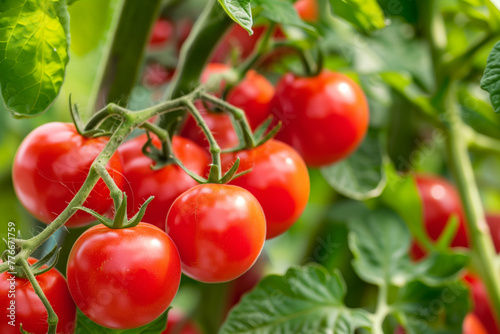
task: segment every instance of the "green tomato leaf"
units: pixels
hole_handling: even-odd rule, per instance
[[[44,112],[54,101],[60,91],[68,61],[69,31],[69,16],[65,1],[49,0],[5,0],[0,3],[0,77],[1,93],[7,107],[15,117],[32,117]]]
[[[456,281],[452,282],[436,287],[430,287],[420,282],[416,281],[404,286],[399,292],[397,300],[395,304],[391,306],[395,315],[406,329],[408,333],[445,334],[458,333],[462,333],[462,323],[465,316],[469,311],[470,307],[469,292],[467,288],[463,283]]]
[[[365,310],[347,308],[343,303],[346,290],[345,284],[338,271],[332,274],[316,264],[303,267],[293,267],[283,276],[272,275],[263,279],[255,289],[243,297],[242,301],[231,311],[219,334],[245,333],[250,334],[321,333],[332,333],[332,328],[335,328],[335,333],[354,333],[355,329],[370,326],[369,314]]]
[[[353,199],[362,200],[379,196],[384,188],[386,183],[386,178],[383,163],[383,155],[378,131],[370,129],[360,147],[346,159],[321,169],[322,174],[328,183],[336,190],[342,194]]]
[[[221,5],[226,12],[232,19],[246,30],[247,30],[251,36],[253,33],[252,27],[253,21],[252,17],[251,0],[218,0]]]
[[[500,113],[500,42],[497,42],[494,46],[487,59],[487,62],[483,77],[482,78],[480,84],[481,88],[487,91],[490,95],[490,100],[496,113]]]
[[[138,328],[125,330],[118,330],[112,329],[105,327],[100,326],[89,319],[78,309],[77,314],[77,325],[75,333],[82,334],[93,334],[97,333],[104,334],[143,334],[160,333],[165,330],[167,322],[168,313],[170,308],[166,311],[159,317],[150,323],[144,326]]]
[[[461,254],[450,254],[434,253],[423,261],[416,264],[411,261],[409,255],[411,236],[409,231],[402,219],[395,213],[388,209],[380,209],[375,211],[368,211],[362,216],[358,215],[349,221],[348,225],[350,230],[349,241],[349,246],[354,255],[353,267],[361,278],[367,282],[380,286],[386,286],[390,285],[403,287],[408,281],[419,280],[429,285],[439,285],[452,278],[468,263],[468,257]]]
[[[343,18],[349,22],[359,30],[363,32],[369,32],[375,30],[385,28],[385,20],[383,12],[376,0],[330,0],[330,1],[334,14]]]
[[[284,25],[292,26],[304,29],[312,33],[316,33],[315,28],[308,24],[300,18],[292,3],[290,2],[278,0],[253,0],[252,3],[257,14],[254,18],[260,17],[264,17],[273,22],[278,23]]]

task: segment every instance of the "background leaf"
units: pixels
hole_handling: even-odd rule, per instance
[[[253,21],[252,17],[251,4],[251,0],[218,0],[219,2],[226,12],[231,18],[245,29],[251,34],[253,34],[252,27]]]
[[[336,333],[353,333],[356,328],[369,326],[370,322],[365,311],[356,309],[350,309],[343,305],[343,299],[345,295],[345,284],[337,271],[332,275],[320,266],[312,265],[301,268],[295,267],[288,270],[284,276],[271,275],[261,281],[257,288],[250,292],[230,313],[219,334],[242,333],[276,334],[295,333],[330,333],[334,327]]]
[[[276,0],[253,0],[252,4],[256,10],[254,10],[258,13],[255,18],[260,17],[264,17],[268,19],[273,22],[281,24],[302,28],[310,32],[316,32],[315,28],[305,22],[298,16],[297,12],[293,6],[291,2]]]
[[[500,113],[500,42],[496,43],[488,57],[486,67],[482,78],[480,84],[481,88],[489,92],[491,102],[496,113]]]
[[[355,26],[358,29],[363,32],[368,32],[385,27],[385,20],[383,12],[376,0],[330,0],[330,3],[335,14],[345,19]]]
[[[52,104],[60,91],[68,61],[68,50],[69,42],[67,38],[69,31],[69,17],[65,1],[49,0],[29,0],[23,1],[8,0],[0,2],[0,82],[2,96],[9,110],[17,117],[27,117],[34,116],[43,112]]]
[[[346,159],[321,169],[322,174],[326,180],[335,190],[348,197],[359,200],[376,197],[381,194],[386,182],[381,146],[379,140],[379,132],[375,130],[370,130],[367,134],[364,140],[358,149]]]

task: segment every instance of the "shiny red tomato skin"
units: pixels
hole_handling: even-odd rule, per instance
[[[31,132],[22,142],[15,156],[13,168],[13,183],[17,196],[26,209],[36,218],[47,224],[53,221],[64,209],[84,183],[92,163],[108,142],[108,138],[86,138],[78,134],[73,124],[54,122],[42,125]],[[101,214],[106,214],[113,206],[109,190],[103,181],[100,179],[83,205]],[[107,165],[107,170],[119,187],[123,182],[121,158],[119,154],[114,154]],[[77,211],[66,223],[66,227],[75,227],[84,225],[95,220],[92,216],[82,211]]]
[[[367,100],[361,88],[352,80],[343,74],[324,70],[318,76],[310,78],[304,78],[288,73],[277,83],[275,95],[271,104],[271,111],[277,120],[282,120],[282,128],[276,138],[294,147],[301,155],[308,166],[317,167],[331,164],[346,157],[355,150],[362,140],[368,128],[369,110]]]
[[[451,244],[452,247],[468,247],[469,243],[465,223],[465,218],[464,213],[459,195],[454,186],[442,177],[430,175],[417,175],[415,179],[420,197],[422,201],[423,217],[425,228],[429,236],[433,240],[437,240],[441,234],[449,219],[452,214],[457,214],[459,219],[459,227]],[[425,252],[415,242],[412,248],[412,254],[414,258],[418,259],[424,256]]]
[[[190,319],[186,319],[185,315],[183,315],[180,311],[172,310],[168,312],[168,318],[166,328],[161,334],[203,334],[194,323]]]
[[[252,193],[257,198],[265,213],[267,227],[266,238],[271,239],[287,231],[301,215],[308,201],[310,190],[310,182],[307,167],[299,154],[290,146],[277,140],[271,140],[254,149],[222,155],[223,168],[227,169],[240,157],[239,172],[252,169],[250,172],[235,179],[229,183],[244,188]]]
[[[209,283],[223,282],[233,280],[247,271],[256,261],[264,245],[266,229],[265,216],[259,203],[253,195],[243,188],[231,185],[203,184],[190,189],[177,198],[171,207],[167,217],[166,231],[178,247],[182,265],[183,273],[196,280]]]
[[[266,78],[251,69],[242,81],[233,88],[232,88],[227,97],[227,102],[243,110],[252,129],[255,129],[270,116],[270,104],[274,94],[274,87]],[[230,148],[238,145],[238,138],[233,128],[230,115],[223,113],[213,113],[207,111],[202,104],[196,104],[199,110],[219,145],[224,149]],[[189,116],[181,132],[181,135],[194,141],[202,147],[208,147],[208,142],[205,136],[192,117]],[[210,63],[201,75],[201,83],[206,83],[212,75],[220,74],[231,69],[228,65],[217,63]],[[224,88],[224,84],[221,84],[221,92]]]
[[[178,166],[174,165],[169,165],[159,170],[152,170],[151,167],[154,162],[142,153],[142,148],[148,139],[145,133],[121,145],[120,149],[123,159],[123,172],[127,182],[123,188],[128,197],[127,209],[130,216],[136,213],[141,205],[151,196],[155,196],[154,200],[149,204],[142,221],[158,226],[161,230],[165,230],[165,221],[169,208],[177,197],[185,191],[199,184]],[[208,170],[209,161],[207,153],[197,145],[188,139],[177,136],[174,136],[172,140],[173,151],[177,158],[189,169],[199,175],[204,176]],[[155,136],[153,142],[156,147],[160,148],[160,142]]]
[[[486,215],[486,220],[489,227],[491,236],[497,253],[500,253],[500,214],[496,213],[497,214],[490,213]]]
[[[168,20],[164,18],[160,18],[154,24],[149,42],[149,46],[154,47],[158,47],[162,46],[168,42],[172,38],[174,34],[174,25]]]
[[[495,318],[494,312],[490,301],[489,296],[483,283],[479,278],[471,274],[467,274],[464,279],[469,286],[471,293],[473,304],[473,312],[484,326],[487,330],[487,334],[496,334],[500,333],[500,329],[496,323]]]
[[[488,333],[484,326],[479,319],[474,313],[468,313],[464,319],[463,326],[463,330],[462,334],[488,334]]]
[[[79,309],[91,320],[102,326],[115,329],[132,329],[147,324],[165,312],[175,296],[180,283],[181,269],[178,251],[170,238],[160,228],[144,223],[139,223],[136,227],[121,229],[111,229],[101,224],[93,227],[83,233],[74,244],[68,259],[67,276],[70,293]]]
[[[10,289],[10,281],[6,280],[15,276],[11,276],[8,272],[0,274],[0,306],[3,313],[2,320],[0,323],[0,333],[5,334],[16,334],[20,333],[20,323],[25,331],[34,334],[44,334],[48,332],[47,316],[47,312],[43,304],[35,292],[28,279],[20,278],[15,277],[15,290]],[[35,276],[38,282],[48,300],[58,317],[57,334],[70,334],[74,333],[76,325],[76,306],[70,295],[67,283],[62,274],[56,269],[53,269],[41,275]],[[11,301],[15,301],[15,326],[9,325],[9,309]],[[29,257],[28,262],[33,265],[37,260]],[[9,298],[9,293],[13,293],[13,298]]]

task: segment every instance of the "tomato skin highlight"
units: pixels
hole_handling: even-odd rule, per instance
[[[282,127],[276,138],[294,147],[301,155],[308,166],[317,167],[331,164],[345,158],[356,149],[363,139],[368,127],[369,111],[367,100],[361,88],[352,80],[344,74],[323,70],[318,76],[310,78],[297,77],[290,72],[281,78],[276,87],[276,92],[271,105],[271,111],[275,117],[276,121],[282,121]]]
[[[123,172],[127,182],[123,188],[128,197],[127,207],[129,216],[135,214],[141,205],[151,196],[155,196],[154,200],[149,204],[142,220],[165,230],[165,221],[169,208],[177,197],[185,191],[199,184],[178,166],[174,165],[169,165],[159,170],[151,170],[153,161],[142,153],[142,148],[148,139],[145,133],[123,144],[119,149],[123,157]],[[204,176],[208,170],[209,160],[205,151],[188,139],[177,136],[173,136],[172,145],[174,153],[188,169],[199,175]],[[160,141],[154,136],[153,143],[157,148],[161,147]]]
[[[265,213],[267,227],[266,238],[271,239],[287,231],[301,215],[308,201],[310,190],[310,184],[307,166],[298,153],[290,146],[277,140],[271,140],[254,149],[222,155],[223,169],[228,170],[238,157],[240,158],[239,172],[251,169],[250,172],[231,181],[230,184],[239,186],[249,191],[257,198]]]
[[[469,244],[465,222],[465,217],[459,194],[453,185],[441,177],[430,175],[417,175],[415,179],[422,202],[423,214],[425,229],[432,240],[437,240],[443,231],[451,215],[456,214],[459,220],[459,227],[453,240],[450,247],[463,247],[467,248]],[[411,252],[413,257],[417,259],[421,258],[425,255],[425,251],[417,244],[413,243]]]
[[[190,189],[177,198],[171,207],[167,217],[166,231],[178,247],[181,259],[183,273],[196,280],[209,283],[223,282],[233,280],[247,271],[255,262],[260,254],[264,244],[266,231],[265,216],[259,203],[253,195],[243,188],[231,185],[203,184]]]
[[[270,104],[274,94],[274,88],[270,82],[263,76],[252,70],[250,70],[240,82],[229,91],[227,98],[227,102],[243,110],[252,129],[255,129],[270,116]],[[209,128],[212,132],[218,144],[224,149],[237,146],[239,142],[238,137],[233,128],[231,118],[227,113],[208,112],[201,103],[196,103],[198,108]],[[181,131],[181,135],[194,141],[201,146],[205,148],[209,146],[208,142],[203,132],[198,126],[192,116],[189,116],[186,121]],[[206,83],[212,75],[220,74],[231,69],[228,65],[217,63],[208,64],[201,77],[201,82]],[[224,88],[225,84],[221,83],[221,92]]]
[[[53,221],[66,207],[84,183],[92,163],[108,142],[108,138],[86,138],[78,134],[73,124],[54,122],[44,124],[28,134],[19,147],[14,160],[13,171],[13,185],[19,200],[30,213],[39,220],[47,224]],[[103,215],[107,214],[113,206],[109,190],[103,181],[99,180],[83,205]],[[118,187],[123,183],[121,155],[114,153],[106,167]],[[66,223],[66,227],[76,227],[85,225],[96,220],[91,215],[78,210]]]
[[[47,312],[42,302],[36,294],[28,279],[20,278],[15,278],[15,288],[10,284],[10,280],[13,276],[7,272],[0,274],[0,306],[3,316],[0,322],[0,333],[5,334],[16,334],[20,333],[20,323],[25,331],[35,334],[44,334],[48,332],[47,316]],[[67,283],[63,276],[58,270],[53,268],[49,271],[41,275],[35,276],[38,282],[48,300],[58,317],[57,334],[70,334],[74,333],[76,326],[76,306],[70,295]],[[15,326],[9,325],[9,309],[11,301],[15,301]],[[28,262],[33,265],[37,260],[29,257]],[[8,294],[12,294],[13,299]]]
[[[181,271],[179,256],[175,244],[162,230],[152,225],[140,222],[136,227],[121,229],[111,229],[103,225],[97,225],[84,232],[75,243],[68,258],[67,277],[70,293],[79,309],[91,320],[102,326],[115,329],[130,329],[148,324],[166,311],[176,294],[180,283]]]

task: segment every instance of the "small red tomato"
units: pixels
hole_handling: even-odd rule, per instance
[[[441,177],[428,175],[416,175],[416,182],[419,194],[421,198],[423,211],[423,218],[426,230],[429,236],[433,240],[437,240],[443,231],[451,215],[456,214],[459,220],[459,227],[451,244],[452,247],[468,247],[468,240],[463,209],[459,195],[453,185]],[[415,242],[412,247],[412,254],[415,259],[419,259],[425,255],[425,251],[418,246]]]
[[[190,277],[203,282],[212,283],[230,281],[245,273],[256,261],[264,245],[266,229],[265,216],[257,199],[248,191],[240,187],[230,185],[208,184],[203,184],[190,189],[178,197],[172,205],[167,217],[166,230],[178,247],[181,259],[183,272]]]
[[[192,29],[193,25],[193,23],[191,19],[187,18],[178,21],[175,26],[176,34],[176,44],[177,50],[179,53],[182,46],[185,42],[189,35]]]
[[[294,3],[294,6],[298,13],[299,17],[306,21],[312,22],[317,21],[317,20],[319,16],[319,10],[317,0],[299,0]]]
[[[491,236],[497,253],[500,253],[500,214],[491,214],[491,213],[486,215],[486,220],[488,224],[490,231]]]
[[[102,326],[115,329],[130,329],[148,324],[165,312],[175,296],[180,283],[181,271],[179,255],[175,245],[165,232],[150,224],[140,223],[136,227],[120,229],[111,229],[103,225],[97,225],[84,232],[74,244],[68,257],[67,277],[70,293],[79,309],[91,320]]]
[[[152,29],[151,38],[150,36],[149,46],[153,47],[157,47],[162,46],[168,42],[172,38],[174,31],[174,27],[171,22],[164,18],[159,18],[155,23]]]
[[[169,209],[176,198],[185,191],[199,184],[177,165],[170,165],[158,170],[152,170],[153,161],[142,153],[142,147],[148,141],[145,133],[121,145],[119,150],[123,157],[123,172],[127,182],[123,188],[128,197],[127,207],[129,216],[135,214],[141,205],[151,196],[156,196],[148,206],[142,221],[155,225],[164,231],[166,217]],[[190,140],[174,135],[172,142],[174,154],[190,170],[203,177],[208,170],[209,160],[206,152]],[[160,148],[161,143],[155,136],[152,141],[156,147]]]
[[[267,239],[273,238],[287,231],[301,215],[307,203],[310,190],[310,183],[307,168],[303,160],[295,150],[286,144],[276,140],[271,140],[254,149],[223,155],[222,159],[223,165],[226,170],[240,157],[239,172],[251,169],[250,172],[231,181],[230,183],[244,188],[252,193],[257,198],[263,209],[266,217],[267,230],[266,235]]]
[[[195,323],[193,323],[190,319],[186,319],[186,317],[180,312],[175,310],[171,310],[168,314],[168,318],[166,328],[161,334],[203,334],[198,328]]]
[[[270,114],[270,104],[274,94],[274,88],[270,82],[264,77],[251,69],[246,75],[244,79],[233,88],[232,88],[227,97],[227,102],[243,110],[252,129],[256,129],[261,123],[265,121]],[[196,104],[199,110],[213,134],[218,144],[224,149],[233,147],[239,144],[238,138],[233,128],[230,115],[223,113],[213,113],[206,111],[202,104]],[[202,147],[208,147],[208,142],[204,134],[190,115],[181,131],[181,135],[194,141]],[[226,64],[210,63],[201,76],[201,82],[206,83],[212,75],[220,74],[231,69]],[[224,89],[223,83],[220,90]]]
[[[285,75],[277,84],[275,95],[271,104],[271,111],[277,120],[282,120],[282,128],[276,137],[293,147],[300,153],[308,166],[318,167],[331,164],[346,157],[355,150],[362,140],[367,130],[368,125],[369,111],[367,100],[361,88],[352,80],[343,74],[324,70],[318,76],[310,78],[298,77],[290,73]]]
[[[45,307],[37,295],[28,279],[15,277],[7,272],[0,274],[0,306],[3,315],[0,324],[0,333],[5,334],[16,334],[20,333],[20,325],[22,324],[24,330],[33,334],[44,334],[48,332],[47,316],[47,312]],[[69,292],[67,283],[62,274],[56,269],[52,269],[47,272],[36,276],[36,279],[55,312],[58,317],[57,334],[70,334],[74,333],[76,325],[76,307]],[[28,262],[33,265],[37,260],[29,257]]]
[[[486,289],[482,281],[477,277],[471,274],[467,274],[464,279],[469,286],[471,291],[471,294],[474,306],[473,308],[473,312],[477,317],[482,324],[484,324],[488,334],[496,334],[500,333],[500,329],[496,324],[494,312]]]
[[[47,224],[53,221],[65,208],[82,186],[87,176],[92,163],[108,142],[108,138],[85,138],[78,133],[73,124],[53,122],[45,124],[32,131],[22,142],[15,156],[13,168],[13,183],[17,196],[26,209],[36,218]],[[109,190],[103,181],[99,179],[83,206],[105,215],[113,206]],[[117,185],[121,186],[123,179],[121,158],[119,154],[114,154],[110,160],[106,168]],[[81,211],[77,211],[66,224],[67,227],[75,227],[84,225],[95,220],[91,215]]]

